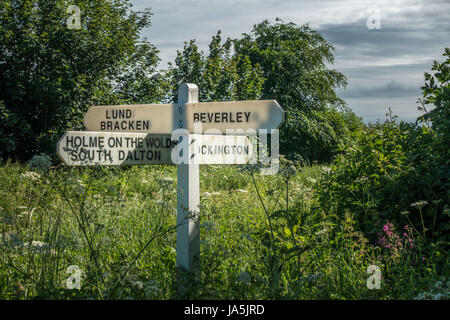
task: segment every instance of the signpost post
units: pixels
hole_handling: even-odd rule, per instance
[[[249,162],[256,151],[246,136],[249,130],[261,129],[265,130],[278,128],[284,120],[284,112],[275,100],[198,103],[198,86],[185,83],[178,88],[178,104],[122,105],[118,106],[92,106],[84,116],[85,125],[89,131],[67,131],[57,143],[57,154],[65,164],[75,166],[104,165],[165,164],[177,164],[177,170],[177,265],[189,271],[198,271],[200,247],[199,207],[199,164],[244,164]],[[182,132],[176,134],[178,128]]]
[[[177,172],[177,236],[176,247],[177,253],[176,260],[177,264],[187,270],[198,271],[200,248],[200,229],[198,217],[200,200],[199,191],[199,164],[192,163],[188,162],[179,164]],[[198,89],[197,85],[184,83],[178,88],[178,103],[198,103]],[[179,106],[179,113],[182,117],[185,113],[186,106]],[[184,134],[180,139],[186,139],[190,142],[193,137],[189,134]],[[187,155],[181,155],[187,160],[191,159],[190,148],[188,148],[189,151]],[[179,127],[184,127],[183,119],[180,119]]]

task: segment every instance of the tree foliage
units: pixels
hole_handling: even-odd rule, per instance
[[[298,26],[293,23],[285,23],[278,18],[274,25],[266,20],[255,26],[250,34],[243,34],[242,38],[234,40],[236,54],[248,56],[252,64],[257,64],[262,67],[265,80],[262,91],[261,99],[276,99],[288,113],[288,119],[281,131],[281,144],[282,152],[291,156],[296,154],[307,160],[327,161],[349,142],[352,133],[361,130],[361,120],[345,106],[345,102],[336,95],[336,89],[347,85],[347,80],[343,74],[329,67],[334,61],[333,53],[334,49],[319,33],[311,29],[308,25]]]
[[[175,65],[171,64],[169,68],[172,78],[173,96],[175,101],[177,95],[176,91],[179,84],[185,82],[198,84],[199,89],[199,99],[203,102],[216,101],[258,99],[261,95],[262,86],[264,81],[261,68],[258,64],[252,64],[247,56],[239,54],[232,53],[232,40],[229,38],[222,43],[221,31],[218,31],[209,44],[209,54],[206,56],[198,47],[195,41],[186,42],[182,51],[178,51],[175,61]]]
[[[445,48],[443,55],[446,59],[442,62],[434,61],[432,68],[433,74],[427,72],[424,74],[426,83],[422,88],[423,96],[423,100],[419,99],[421,106],[418,108],[426,113],[417,120],[420,122],[431,122],[433,128],[436,132],[439,138],[438,144],[439,143],[448,159],[448,147],[450,144],[450,48]],[[426,104],[430,104],[433,106],[433,110],[427,111]]]
[[[67,9],[72,3],[61,0],[52,1],[40,0],[2,0],[0,4],[0,102],[0,157],[26,160],[40,151],[52,153],[56,140],[65,129],[72,128],[80,128],[82,116],[90,105],[100,103],[152,101],[164,96],[162,83],[162,77],[153,74],[158,60],[156,48],[140,37],[140,31],[150,25],[150,11],[136,12],[130,10],[131,4],[126,0],[91,0],[74,3],[80,7],[81,29],[68,29],[67,21],[71,14]]]

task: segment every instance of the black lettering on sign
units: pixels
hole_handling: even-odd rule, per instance
[[[228,114],[226,113],[222,113],[222,122],[228,122]]]
[[[110,137],[108,140],[108,145],[111,149],[112,148],[122,147],[122,137]]]
[[[250,118],[251,112],[217,112],[213,113],[207,112],[203,112],[199,113],[193,113],[193,122],[212,123],[236,123],[249,122]]]
[[[87,148],[104,148],[104,137],[96,137],[76,136],[72,136],[68,135],[67,137],[66,135],[66,147],[69,148],[78,148],[82,147]]]
[[[161,159],[161,151],[159,150],[140,150],[128,151],[126,152],[122,150],[119,150],[119,160],[132,161],[144,161],[142,160],[153,161],[151,160],[160,161]]]
[[[78,157],[77,158],[76,150],[70,150],[70,160],[73,162],[77,161]]]
[[[109,121],[100,121],[100,130],[103,131],[131,131],[129,130],[145,131],[150,129],[150,121],[148,120],[131,120],[113,121],[107,120]]]
[[[225,145],[203,145],[199,147],[199,153],[204,155],[208,154],[213,155],[215,154],[220,155],[226,154],[224,155],[233,154],[244,154],[248,155],[250,151],[249,147],[247,146]]]
[[[106,119],[130,119],[132,116],[132,111],[129,109],[112,109],[110,110],[106,109]]]
[[[171,148],[173,144],[173,143],[171,140],[171,138],[167,138],[164,142],[164,140],[161,136],[161,138],[157,137],[147,137],[145,140],[147,149],[148,148],[157,148],[155,149],[164,148]]]

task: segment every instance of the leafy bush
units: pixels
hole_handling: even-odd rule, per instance
[[[449,201],[449,188],[450,162],[448,150],[448,139],[450,128],[448,113],[450,108],[449,83],[450,75],[449,70],[450,60],[448,59],[443,63],[435,63],[433,68],[436,72],[435,76],[424,74],[428,83],[422,88],[425,99],[420,109],[424,108],[425,103],[435,103],[435,109],[427,113],[415,123],[398,122],[395,116],[389,113],[388,118],[384,123],[377,123],[366,127],[357,144],[335,159],[331,173],[324,176],[318,191],[318,197],[321,204],[327,210],[336,206],[341,217],[347,210],[356,213],[359,227],[373,240],[377,232],[387,219],[396,224],[411,223],[427,240],[439,240],[441,245],[448,246],[450,224],[448,220],[450,212]],[[444,56],[449,56],[450,52],[447,48]],[[428,121],[432,125],[427,125],[424,121]]]
[[[68,29],[66,22],[70,15],[66,12],[70,4],[66,1],[10,0],[1,0],[0,6],[0,158],[28,160],[38,152],[54,153],[54,146],[61,133],[69,128],[77,129],[82,127],[82,116],[90,105],[117,102],[128,102],[132,98],[134,103],[144,100],[148,102],[165,95],[154,87],[165,88],[161,77],[153,77],[158,60],[156,48],[140,37],[141,30],[150,24],[150,11],[136,12],[130,10],[131,4],[128,0],[103,0],[81,1],[77,3],[81,11],[81,29]]]

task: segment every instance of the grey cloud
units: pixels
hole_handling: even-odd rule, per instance
[[[353,86],[349,89],[340,91],[339,94],[342,98],[358,98],[365,97],[369,98],[378,97],[388,97],[386,98],[413,96],[418,97],[420,93],[420,88],[412,86],[405,85],[396,80],[391,80],[383,85],[375,85],[368,87]]]
[[[223,37],[238,37],[243,33],[249,33],[253,26],[265,19],[273,21],[275,17],[281,17],[287,22],[293,22],[299,25],[310,23],[313,28],[318,31],[336,48],[334,68],[346,75],[349,81],[348,90],[339,90],[338,95],[344,98],[350,107],[367,122],[383,119],[389,106],[404,120],[413,121],[418,115],[416,101],[420,94],[420,86],[424,84],[423,73],[430,70],[433,60],[440,60],[445,47],[450,45],[449,37],[450,31],[450,2],[445,0],[378,1],[368,0],[361,1],[347,0],[308,1],[288,0],[281,1],[233,0],[228,1],[208,0],[152,0],[132,0],[135,9],[152,8],[152,27],[143,32],[150,42],[159,48],[162,68],[176,57],[176,50],[182,50],[185,41],[195,38],[201,50],[207,51],[211,38],[219,29],[223,31]],[[366,26],[367,18],[366,9],[369,4],[379,5],[382,15],[381,30],[369,30]]]
[[[402,120],[407,121],[414,122],[422,113],[417,110],[417,98],[413,97],[372,98],[368,99],[364,98],[350,98],[346,101],[351,105],[354,112],[359,115],[364,115],[363,121],[367,123],[372,122],[376,122],[377,120],[384,121],[389,108],[391,108],[392,112]]]
[[[433,60],[440,60],[445,47],[450,45],[448,38],[450,31],[450,24],[448,20],[449,10],[436,13],[436,8],[432,8],[422,14],[418,12],[409,12],[398,15],[396,19],[382,21],[382,28],[378,30],[367,30],[365,18],[342,24],[323,24],[318,30],[336,48],[335,57],[335,68],[344,73],[349,79],[348,89],[337,92],[357,114],[362,115],[366,122],[384,119],[384,115],[389,105],[403,120],[414,121],[419,114],[417,110],[416,100],[421,94],[421,87],[424,82],[423,72],[430,70]]]
[[[448,43],[448,36],[450,33],[450,27],[443,29],[436,28],[436,31],[427,31],[414,29],[390,28],[386,27],[378,30],[370,30],[366,27],[365,20],[362,20],[351,23],[336,25],[329,24],[323,26],[318,30],[332,45],[345,51],[344,59],[346,57],[362,56],[364,60],[377,59],[390,57],[413,56],[417,56],[421,55],[428,56],[436,51],[436,48],[441,48],[443,44]]]

